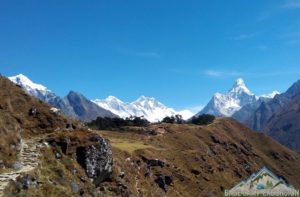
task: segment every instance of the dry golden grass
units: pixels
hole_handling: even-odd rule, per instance
[[[152,129],[158,128],[164,128],[166,132],[162,135],[154,136],[134,132],[101,131],[97,132],[110,140],[113,146],[114,164],[114,178],[126,185],[133,194],[137,196],[139,195],[138,189],[145,196],[161,196],[165,195],[164,191],[158,187],[154,180],[157,174],[161,174],[168,175],[173,177],[173,186],[168,186],[167,196],[175,196],[186,197],[213,195],[221,195],[221,190],[225,188],[230,188],[240,181],[247,178],[254,172],[263,166],[267,166],[275,173],[286,178],[288,182],[296,187],[300,187],[300,156],[294,152],[284,147],[262,133],[255,133],[241,124],[229,119],[221,119],[216,120],[213,124],[206,126],[161,124],[162,125],[151,125]],[[147,172],[146,164],[142,160],[141,156],[151,159],[158,159],[166,163],[165,167],[152,167],[150,176],[143,175]],[[122,180],[117,176],[121,172],[125,172],[125,176]]]
[[[131,154],[135,151],[137,150],[146,149],[157,149],[154,146],[146,144],[141,141],[136,141],[128,139],[124,139],[112,138],[110,140],[112,147],[119,149],[123,151],[125,151]]]

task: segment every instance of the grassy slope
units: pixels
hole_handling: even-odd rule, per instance
[[[50,112],[50,108],[48,105],[26,94],[22,89],[11,82],[11,81],[4,77],[0,76],[0,85],[1,89],[0,94],[0,137],[1,135],[0,144],[0,160],[2,160],[6,166],[10,166],[11,163],[16,159],[16,155],[20,148],[20,143],[21,135],[25,136],[42,133],[48,132],[52,132],[57,129],[63,129],[66,127],[67,119],[61,116],[56,115]],[[34,115],[30,115],[29,111],[34,108],[37,109],[37,113]]]
[[[208,126],[174,125],[167,124],[152,126],[154,130],[162,126],[165,130],[165,134],[158,136],[144,135],[133,132],[124,133],[107,131],[97,131],[112,141],[114,157],[114,179],[127,187],[137,196],[140,192],[146,196],[162,196],[165,192],[158,187],[154,181],[156,173],[173,176],[173,185],[167,188],[167,196],[203,196],[211,194],[219,194],[223,188],[230,188],[263,166],[266,166],[279,175],[285,177],[288,181],[296,187],[300,187],[300,177],[296,175],[300,174],[300,157],[294,152],[284,147],[265,135],[260,133],[255,133],[242,125],[230,119],[217,119],[214,123]],[[151,159],[159,159],[168,164],[164,167],[152,167],[150,177],[143,176],[147,171],[146,164],[142,161],[141,156]],[[124,170],[126,176],[122,179],[117,175]]]

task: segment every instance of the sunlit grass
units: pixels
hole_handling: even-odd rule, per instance
[[[126,151],[131,154],[135,151],[137,150],[150,148],[154,149],[156,148],[152,146],[144,143],[142,142],[130,140],[124,139],[110,138],[111,143],[112,147],[125,151]]]

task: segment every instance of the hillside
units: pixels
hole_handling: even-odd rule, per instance
[[[24,92],[21,87],[17,86],[6,78],[1,76],[0,79],[0,132],[1,136],[0,143],[0,196],[54,196],[84,196],[103,195],[98,186],[104,181],[109,178],[112,172],[112,154],[109,141],[96,134],[91,132],[80,123],[62,116],[57,110],[52,108],[48,105]]]
[[[114,158],[114,168],[113,179],[123,185],[126,191],[130,191],[136,196],[218,196],[224,188],[231,188],[240,181],[248,177],[263,166],[266,166],[278,175],[284,177],[288,182],[296,187],[300,187],[300,178],[298,175],[300,171],[300,156],[294,152],[286,148],[262,133],[256,133],[239,123],[231,119],[221,118],[216,120],[212,125],[205,126],[166,124],[154,125],[147,128],[131,128],[125,132],[97,131],[110,140],[113,148]]]
[[[19,86],[17,86],[4,77],[0,76],[0,85],[1,89],[0,94],[0,133],[1,137],[0,142],[0,160],[4,162],[4,165],[8,165],[11,161],[15,159],[16,155],[20,148],[21,135],[43,133],[56,130],[57,129],[65,129],[68,122],[68,120],[62,116],[57,115],[51,111],[49,106],[34,98],[25,93]]]
[[[280,110],[275,113],[270,119],[264,131],[265,132],[270,136],[279,142],[297,152],[300,153],[300,121],[299,123],[300,115],[300,95],[298,95],[295,97],[287,104]]]

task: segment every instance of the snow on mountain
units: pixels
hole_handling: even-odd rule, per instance
[[[186,119],[190,118],[193,114],[193,113],[187,110],[179,111],[181,112],[176,112],[174,109],[166,107],[166,106],[158,101],[154,98],[142,96],[140,97],[135,101],[131,103],[126,103],[113,96],[110,96],[103,100],[97,99],[93,100],[93,103],[94,102],[105,109],[106,109],[118,115],[123,118],[129,117],[132,116],[143,117],[151,122],[156,122],[162,120],[164,117],[169,116],[173,116],[177,114],[183,115],[181,116],[185,119]]]
[[[280,94],[280,92],[276,91],[274,91],[268,94],[264,94],[258,97],[260,97],[272,99],[273,98],[278,94]]]
[[[18,75],[10,77],[8,77],[11,81],[20,86],[29,94],[34,96],[46,102],[50,102],[49,101],[54,99],[57,97],[52,91],[48,89],[44,86],[43,85],[32,82],[29,78],[22,74],[18,74]]]
[[[98,117],[115,117],[115,115],[109,111],[105,110],[94,103],[87,99],[82,95],[78,93],[72,91],[63,99],[62,99],[44,86],[33,82],[27,77],[22,74],[21,74],[8,78],[13,82],[18,85],[29,94],[39,99],[60,110],[67,116],[78,119],[84,121],[90,121]]]
[[[245,84],[243,79],[239,78],[235,81],[235,82],[232,87],[226,94],[216,93],[206,106],[196,115],[207,114],[211,114],[217,116],[230,116],[232,115],[242,107],[257,100],[256,96],[247,88]]]
[[[116,114],[122,118],[130,117],[134,114],[130,113],[131,110],[129,104],[124,102],[113,96],[110,96],[103,100],[99,99],[91,100],[99,106],[105,109],[110,111],[115,114]]]

